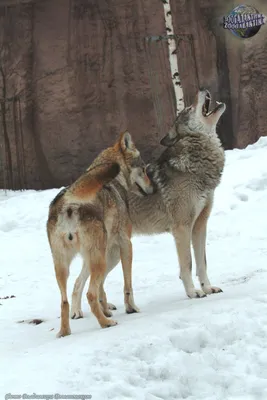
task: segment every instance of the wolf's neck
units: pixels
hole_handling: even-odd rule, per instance
[[[129,189],[129,184],[126,178],[123,173],[124,172],[121,172],[117,175],[116,180],[126,191]]]
[[[119,179],[118,175],[112,182],[111,185],[118,193],[120,196],[124,201],[127,206],[128,202],[127,194],[129,191],[127,183],[126,185],[123,179]],[[127,207],[128,209],[128,206]]]

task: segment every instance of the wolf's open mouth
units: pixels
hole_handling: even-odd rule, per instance
[[[224,103],[218,102],[216,101],[217,106],[212,110],[210,112],[209,109],[211,101],[211,96],[209,92],[207,90],[204,103],[202,107],[202,115],[205,117],[207,117],[213,114],[219,109],[220,109],[223,104]]]

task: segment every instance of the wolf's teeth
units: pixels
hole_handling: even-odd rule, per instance
[[[223,103],[221,102],[216,101],[216,105],[217,104],[219,105]]]

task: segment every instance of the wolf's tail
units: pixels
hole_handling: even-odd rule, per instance
[[[103,186],[111,181],[119,174],[120,170],[119,164],[115,163],[105,163],[97,165],[91,168],[76,181],[68,190],[65,196],[70,200],[74,202],[87,201],[93,198],[95,194],[101,190]]]

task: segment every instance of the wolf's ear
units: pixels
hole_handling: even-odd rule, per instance
[[[127,130],[126,132],[125,132],[121,135],[120,142],[121,148],[123,151],[124,152],[128,152],[136,154],[138,153],[139,154],[138,150],[137,150],[130,134]]]

